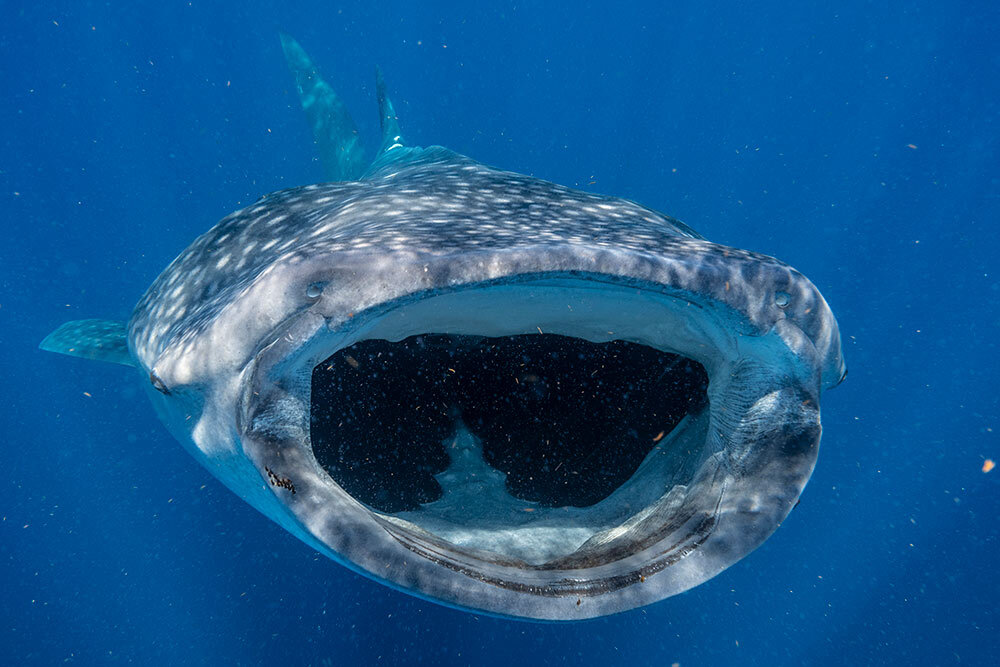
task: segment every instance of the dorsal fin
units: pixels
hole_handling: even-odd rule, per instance
[[[392,103],[387,95],[385,82],[380,68],[376,67],[376,85],[382,140],[381,146],[376,159],[384,153],[399,148],[404,147],[405,143],[399,126],[398,119]]]
[[[133,366],[137,365],[128,350],[126,323],[122,321],[89,319],[66,322],[48,335],[38,346],[44,350],[83,358]]]
[[[336,181],[357,180],[366,169],[367,163],[358,130],[346,107],[328,83],[322,79],[310,58],[295,39],[284,33],[280,33],[281,42],[287,64],[295,79],[300,101],[314,135],[327,178]]]

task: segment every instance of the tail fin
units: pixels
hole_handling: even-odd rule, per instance
[[[316,67],[297,41],[285,33],[279,33],[287,64],[295,78],[302,106],[312,129],[327,178],[340,181],[360,179],[368,167],[357,128],[346,107],[330,86],[320,76]],[[381,70],[376,67],[376,86],[380,117],[381,141],[376,160],[388,152],[405,146],[394,107],[386,92],[386,87]]]
[[[327,178],[337,181],[357,180],[368,166],[357,128],[346,107],[330,86],[322,79],[310,58],[295,39],[284,33],[279,33],[287,64],[295,79],[301,103],[313,132]]]
[[[83,358],[132,366],[136,365],[129,351],[127,342],[126,323],[122,321],[87,319],[67,322],[48,335],[38,346],[44,350]]]
[[[399,147],[403,147],[405,143],[403,139],[396,114],[391,100],[387,97],[384,79],[380,68],[376,67],[376,84],[379,109],[382,140],[379,156],[384,153]]]

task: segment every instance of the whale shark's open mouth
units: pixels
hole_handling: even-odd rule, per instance
[[[616,283],[612,277],[538,276],[436,291],[373,306],[336,323],[307,314],[260,355],[245,401],[244,447],[296,523],[287,527],[348,564],[416,593],[489,611],[538,618],[598,615],[648,602],[696,585],[742,557],[770,534],[793,505],[813,466],[819,437],[818,408],[771,337],[752,334],[726,307],[663,287]],[[556,599],[582,603],[592,597],[591,607],[571,614]]]
[[[640,344],[616,340],[600,344],[552,333],[498,337],[432,334],[415,336],[396,342],[368,339],[343,349],[315,367],[312,378],[311,441],[316,460],[346,492],[375,511],[398,516],[451,542],[538,564],[569,555],[593,535],[620,524],[630,510],[645,506],[674,486],[688,484],[704,442],[707,375],[699,363]]]

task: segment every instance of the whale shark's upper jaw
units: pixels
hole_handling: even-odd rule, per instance
[[[244,372],[236,422],[242,448],[278,504],[263,510],[321,551],[374,577],[437,601],[496,614],[541,619],[585,618],[632,608],[690,588],[735,562],[765,539],[790,510],[813,468],[819,440],[818,374],[773,331],[759,332],[733,308],[688,291],[627,276],[555,270],[448,284],[373,304],[359,298],[365,288],[387,278],[370,256],[360,281],[361,265],[342,260],[323,275],[303,270],[294,281],[310,303],[271,331]],[[392,264],[396,277],[462,264],[456,257],[407,263],[397,256]],[[555,248],[543,262],[555,265],[563,249]],[[363,307],[345,304],[345,289]]]

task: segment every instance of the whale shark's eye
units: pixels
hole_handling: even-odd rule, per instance
[[[171,392],[169,390],[163,381],[154,371],[150,371],[149,378],[150,382],[155,389],[161,393],[167,395]]]

